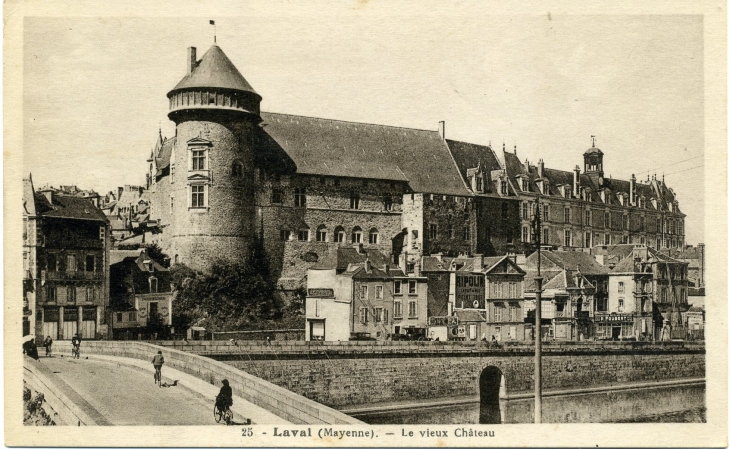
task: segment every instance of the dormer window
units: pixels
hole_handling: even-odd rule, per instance
[[[477,175],[476,178],[476,189],[478,192],[482,192],[483,190],[483,181],[481,176]]]
[[[502,195],[507,195],[508,193],[507,182],[505,179],[501,179],[500,182],[500,190]]]
[[[528,179],[524,178],[521,180],[522,188],[523,191],[528,191],[529,187]]]

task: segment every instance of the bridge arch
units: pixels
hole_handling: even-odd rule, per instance
[[[480,411],[479,424],[499,424],[504,422],[503,415],[504,412],[500,406],[500,399],[506,395],[505,380],[504,376],[501,370],[494,366],[488,366],[482,370],[479,380],[480,402]]]

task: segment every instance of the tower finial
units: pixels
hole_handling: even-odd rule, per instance
[[[595,135],[591,135],[592,141],[592,147],[595,148],[595,140],[596,136]]]
[[[217,41],[216,32],[215,22],[214,20],[210,20],[209,22],[211,26],[212,24],[214,28],[214,43],[215,45]]]

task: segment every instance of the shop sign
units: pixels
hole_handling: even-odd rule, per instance
[[[329,298],[334,297],[334,293],[333,289],[329,288],[312,288],[308,289],[308,296],[311,297],[327,297]]]
[[[634,317],[629,314],[613,314],[609,315],[595,315],[595,322],[629,322],[633,321]]]
[[[438,326],[458,326],[458,318],[454,316],[443,316],[439,317],[437,316],[429,317],[429,326],[435,327]]]

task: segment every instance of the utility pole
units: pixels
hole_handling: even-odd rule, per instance
[[[541,263],[541,214],[539,196],[536,199],[535,217],[533,221],[535,229],[538,259],[537,266],[537,275],[535,278],[536,289],[535,298],[536,303],[535,308],[535,366],[534,379],[535,393],[534,422],[537,424],[541,423],[542,411],[542,352],[541,329],[541,296],[542,290]]]

